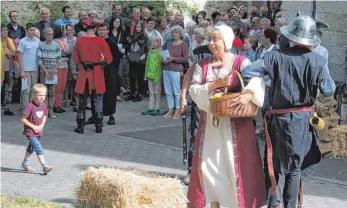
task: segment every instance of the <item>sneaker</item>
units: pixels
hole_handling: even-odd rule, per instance
[[[174,110],[173,109],[169,109],[169,110],[164,116],[164,118],[171,118],[174,114]]]
[[[14,113],[8,109],[5,109],[4,111],[4,115],[13,116],[14,116]]]
[[[53,168],[52,167],[47,165],[47,167],[46,165],[43,169],[44,175],[47,175]]]
[[[155,108],[155,110],[154,108],[152,112],[150,112],[150,115],[155,116],[161,115],[160,114],[160,110]]]
[[[176,120],[180,118],[181,117],[181,113],[180,109],[176,109],[174,114],[172,118]]]
[[[133,100],[133,102],[138,102],[142,101],[143,97],[141,95],[137,95]]]
[[[65,105],[65,107],[70,107],[70,102],[66,102]]]
[[[76,106],[73,106],[73,112],[77,112],[78,110]]]
[[[53,110],[54,113],[62,113],[61,109],[58,107],[54,107]]]
[[[49,111],[48,116],[48,117],[54,119],[52,118],[56,118],[56,116],[53,111]]]
[[[122,101],[122,98],[119,96],[117,96],[117,101]]]
[[[126,101],[134,100],[135,98],[135,96],[134,95],[130,95],[126,97],[125,100]]]
[[[151,115],[153,111],[154,110],[149,108],[147,109],[143,112],[142,111],[142,115]]]
[[[60,107],[58,107],[62,113],[66,112],[66,110]]]
[[[35,170],[31,167],[33,166],[31,166],[25,162],[22,163],[22,167],[25,171],[32,172]]]

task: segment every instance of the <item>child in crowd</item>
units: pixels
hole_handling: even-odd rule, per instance
[[[244,39],[244,50],[242,54],[243,55],[246,57],[251,61],[253,60],[255,53],[254,49],[252,48],[255,46],[256,42],[256,37],[254,36],[246,36]]]
[[[34,151],[35,151],[38,159],[42,165],[44,174],[47,175],[52,169],[52,167],[47,165],[44,159],[42,147],[39,141],[42,136],[42,132],[47,118],[48,111],[46,106],[44,103],[47,92],[46,86],[42,84],[35,84],[32,90],[33,101],[28,104],[24,110],[22,115],[21,120],[24,125],[24,130],[23,134],[28,138],[29,142],[26,152],[24,160],[21,166],[27,171],[33,171],[33,169],[28,163],[29,158]]]
[[[155,116],[160,115],[159,104],[160,104],[161,90],[162,65],[162,60],[161,45],[162,47],[161,38],[159,37],[153,37],[151,44],[152,49],[149,52],[146,64],[145,72],[145,76],[144,79],[149,81],[148,82],[148,86],[150,94],[149,101],[149,108],[143,112],[142,111],[142,115],[151,115]]]

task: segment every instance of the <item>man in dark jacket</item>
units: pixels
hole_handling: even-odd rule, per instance
[[[7,25],[8,29],[8,37],[12,39],[16,40],[17,44],[19,42],[18,40],[23,38],[27,35],[26,34],[24,27],[23,27],[18,24],[19,20],[19,16],[16,10],[13,10],[9,12],[10,23]]]
[[[81,23],[85,20],[88,19],[88,13],[85,11],[80,11],[78,14],[79,21],[75,26],[74,24],[75,34],[77,34],[81,31],[87,32],[87,27],[83,24]]]
[[[314,164],[318,164],[321,158],[321,153],[318,144],[318,139],[316,130],[308,123],[313,114],[313,106],[317,98],[318,91],[325,96],[332,96],[335,90],[335,85],[330,75],[326,59],[311,50],[320,44],[320,40],[316,36],[316,23],[310,16],[298,16],[293,21],[291,25],[281,27],[281,33],[293,42],[294,46],[281,51],[275,50],[265,54],[264,58],[263,65],[251,65],[243,70],[242,74],[244,78],[269,76],[272,81],[269,93],[269,99],[270,107],[265,116],[266,147],[264,169],[266,179],[268,207],[278,207],[282,203],[284,208],[294,207],[298,207],[298,197],[300,184],[300,180],[307,175],[303,174],[302,171],[309,173]],[[285,175],[285,180],[284,189],[282,194],[278,183],[280,174]]]
[[[40,9],[40,11],[41,21],[35,23],[35,28],[37,28],[40,32],[40,39],[41,41],[45,41],[46,40],[44,36],[43,29],[47,27],[55,28],[53,23],[50,19],[50,10],[47,8],[44,7]]]

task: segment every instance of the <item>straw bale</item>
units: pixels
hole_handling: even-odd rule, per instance
[[[98,208],[164,208],[182,208],[186,207],[187,199],[183,191],[183,186],[179,179],[159,175],[135,169],[123,169],[102,167],[98,168],[91,167],[81,173],[81,180],[76,192],[76,200],[79,207]]]
[[[334,128],[332,130],[331,128],[333,140],[332,138],[333,144],[333,153],[334,157],[347,157],[347,125],[341,125]]]

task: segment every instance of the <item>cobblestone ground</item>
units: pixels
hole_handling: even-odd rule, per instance
[[[182,163],[182,156],[181,145],[182,141],[181,120],[165,119],[161,117],[142,116],[141,111],[147,107],[147,100],[139,103],[122,102],[117,105],[116,126],[108,126],[104,120],[105,127],[102,134],[96,134],[92,125],[85,126],[85,134],[79,135],[73,132],[75,125],[75,115],[69,107],[68,112],[61,114],[55,119],[49,119],[42,140],[42,144],[45,151],[46,161],[55,168],[48,176],[42,175],[42,169],[35,156],[30,159],[30,164],[37,170],[33,173],[24,173],[19,168],[23,159],[27,142],[26,138],[22,134],[22,125],[19,120],[19,111],[16,111],[17,116],[11,117],[2,116],[1,125],[1,193],[13,196],[17,195],[27,197],[36,198],[40,200],[49,200],[67,207],[74,207],[74,191],[78,184],[80,171],[89,166],[99,166],[104,165],[118,167],[137,167],[157,172],[183,177],[186,173],[185,167]],[[324,160],[315,176],[307,180],[305,186],[305,208],[340,208],[347,207],[347,160]],[[14,105],[13,109],[19,109],[19,105]],[[162,107],[166,106],[163,98]]]

